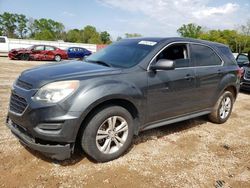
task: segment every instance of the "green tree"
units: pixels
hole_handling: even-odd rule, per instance
[[[51,20],[54,22],[52,22],[53,30],[54,34],[55,32],[55,39],[58,40],[63,38],[63,33],[65,28],[63,24],[59,22],[58,22]]]
[[[8,37],[12,38],[16,37],[15,33],[15,29],[17,28],[16,24],[17,18],[16,19],[17,15],[16,14],[8,13],[9,12],[4,12],[4,13],[0,15],[0,27],[2,31],[2,34],[7,36]]]
[[[199,37],[201,39],[217,42],[222,43],[228,45],[231,49],[232,51],[237,52],[244,52],[245,44],[244,46],[246,39],[247,41],[246,37],[235,30],[210,30],[206,32],[201,33]]]
[[[55,40],[55,36],[54,35],[51,31],[47,30],[43,29],[45,30],[42,30],[42,31],[35,34],[35,39],[38,40]]]
[[[250,19],[248,19],[246,25],[241,25],[240,28],[240,32],[245,35],[248,36],[250,36]]]
[[[34,21],[33,25],[35,29],[35,33],[34,38],[38,40],[57,40],[62,39],[62,35],[64,31],[64,26],[63,24],[50,19],[49,19],[41,18],[43,19],[35,20]]]
[[[29,18],[27,24],[27,29],[29,34],[29,38],[34,38],[35,37],[36,29],[35,25],[34,24],[34,19],[33,18]]]
[[[125,33],[125,37],[128,38],[141,37],[142,37],[142,35],[137,33]]]
[[[180,36],[185,37],[194,38],[198,38],[202,32],[202,27],[193,23],[188,23],[190,24],[185,25],[187,24],[183,24],[177,31]]]
[[[66,41],[69,42],[81,42],[81,31],[78,29],[71,29],[73,30],[69,30],[66,34]]]
[[[248,19],[246,25],[241,25],[240,28],[240,33],[244,36],[243,39],[244,37],[243,47],[243,51],[247,53],[248,52],[250,51],[250,19]]]
[[[111,42],[111,38],[110,34],[106,31],[104,31],[100,33],[100,37],[103,44],[110,44]]]
[[[95,27],[88,25],[85,27],[84,28],[81,33],[82,33],[82,42],[85,43],[100,44],[102,43],[100,36],[100,35],[97,31]]]
[[[28,20],[25,15],[21,14],[19,15],[17,15],[17,21],[16,19],[17,25],[17,31],[19,38],[24,38],[24,37],[28,30],[27,28],[27,24]]]

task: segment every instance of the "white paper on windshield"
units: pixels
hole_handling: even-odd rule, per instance
[[[157,45],[157,42],[151,41],[141,41],[137,44],[145,45],[154,46],[156,43]]]

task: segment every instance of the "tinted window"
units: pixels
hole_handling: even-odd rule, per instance
[[[98,62],[98,61],[107,63],[112,66],[116,67],[120,67],[127,68],[132,67],[140,62],[143,58],[147,56],[150,51],[154,48],[154,45],[141,44],[138,42],[133,42],[131,39],[131,42],[121,41],[122,42],[117,42],[104,48],[96,53],[88,57],[86,61],[93,62]]]
[[[208,66],[221,65],[222,61],[221,60],[215,52],[210,48],[206,46],[193,44],[191,46],[191,57],[194,62],[196,66]]]
[[[45,46],[45,50],[51,51],[55,50],[55,48],[51,46]]]
[[[5,38],[0,37],[0,43],[5,43],[5,41],[6,43]]]
[[[168,47],[161,52],[156,58],[156,61],[160,60],[158,59],[163,59],[174,60],[175,62],[175,66],[176,68],[185,67],[189,67],[189,61],[188,57],[187,46],[184,44],[177,44],[173,45],[170,45],[172,46]]]
[[[35,46],[34,49],[36,51],[40,51],[44,50],[44,46]]]
[[[230,49],[226,47],[218,47],[223,54],[233,63],[236,64],[236,62],[235,58],[232,53]]]

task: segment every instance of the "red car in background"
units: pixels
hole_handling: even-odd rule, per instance
[[[8,54],[9,58],[11,59],[30,60],[54,60],[59,62],[60,61],[63,59],[68,59],[68,57],[67,52],[56,47],[48,45],[34,45],[28,48],[16,49],[12,49]]]

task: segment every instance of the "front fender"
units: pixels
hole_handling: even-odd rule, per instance
[[[97,105],[105,101],[113,99],[122,99],[127,100],[133,104],[137,109],[140,109],[143,105],[144,95],[140,89],[139,89],[135,86],[125,82],[113,81],[104,81],[99,83],[99,84],[87,89],[82,90],[76,97],[73,104],[70,109],[70,111],[74,111],[83,112],[90,108],[91,109],[93,108],[92,107]]]
[[[97,106],[107,101],[114,100],[125,100],[133,104],[138,111],[139,115],[145,114],[144,110],[146,109],[145,107],[146,101],[145,97],[142,91],[135,86],[125,82],[116,81],[112,80],[114,81],[103,81],[93,87],[88,89],[84,89],[76,96],[72,105],[70,109],[70,111],[79,112],[81,115],[77,131],[81,125],[81,123],[91,111],[92,110]],[[138,117],[138,122],[142,118],[144,118],[144,116],[140,117]]]

